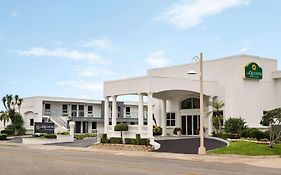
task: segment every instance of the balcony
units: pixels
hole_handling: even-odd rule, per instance
[[[99,111],[93,111],[77,110],[56,110],[48,109],[44,109],[43,111],[43,115],[48,116],[53,116],[70,117],[82,117],[97,118],[101,118],[101,112]]]

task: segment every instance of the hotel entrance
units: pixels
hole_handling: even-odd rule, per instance
[[[200,115],[181,115],[182,134],[183,135],[198,135],[199,133],[198,128],[199,130],[200,119]]]

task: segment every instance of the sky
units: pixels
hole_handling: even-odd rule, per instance
[[[278,59],[278,66],[281,70],[280,50],[281,32],[281,1],[277,0],[173,0],[87,0],[80,1],[74,0],[62,0],[58,1],[44,0],[14,0],[6,1],[2,0],[0,4],[0,76],[1,80],[0,87],[0,97],[9,94],[17,94],[22,97],[37,96],[51,96],[95,99],[99,100],[103,99],[103,81],[146,75],[146,70],[151,68],[190,63],[192,58],[202,50],[206,61],[212,59],[233,55],[246,54],[261,56]]]

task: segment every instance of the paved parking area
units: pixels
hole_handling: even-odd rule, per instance
[[[174,139],[161,140],[157,140],[155,141],[162,145],[161,146],[160,149],[156,150],[158,152],[168,152],[173,153],[192,154],[197,154],[199,145],[199,138],[197,137],[190,138]],[[227,146],[228,145],[224,142],[210,138],[205,138],[205,144],[206,150],[210,150],[218,148]]]
[[[91,146],[97,142],[97,139],[95,138],[87,138],[80,140],[76,140],[73,142],[58,143],[48,144],[49,145],[63,146],[74,147],[87,147]]]

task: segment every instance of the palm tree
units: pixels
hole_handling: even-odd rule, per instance
[[[10,118],[9,114],[6,112],[5,112],[1,114],[0,117],[0,121],[3,121],[4,122],[4,126],[6,126],[6,123],[9,122]]]
[[[211,101],[209,105],[212,106],[213,110],[214,111],[210,111],[215,114],[213,116],[212,118],[214,127],[221,132],[221,128],[222,124],[221,122],[223,119],[223,115],[220,114],[220,113],[222,110],[224,106],[224,102],[223,101],[215,100],[213,101]]]

